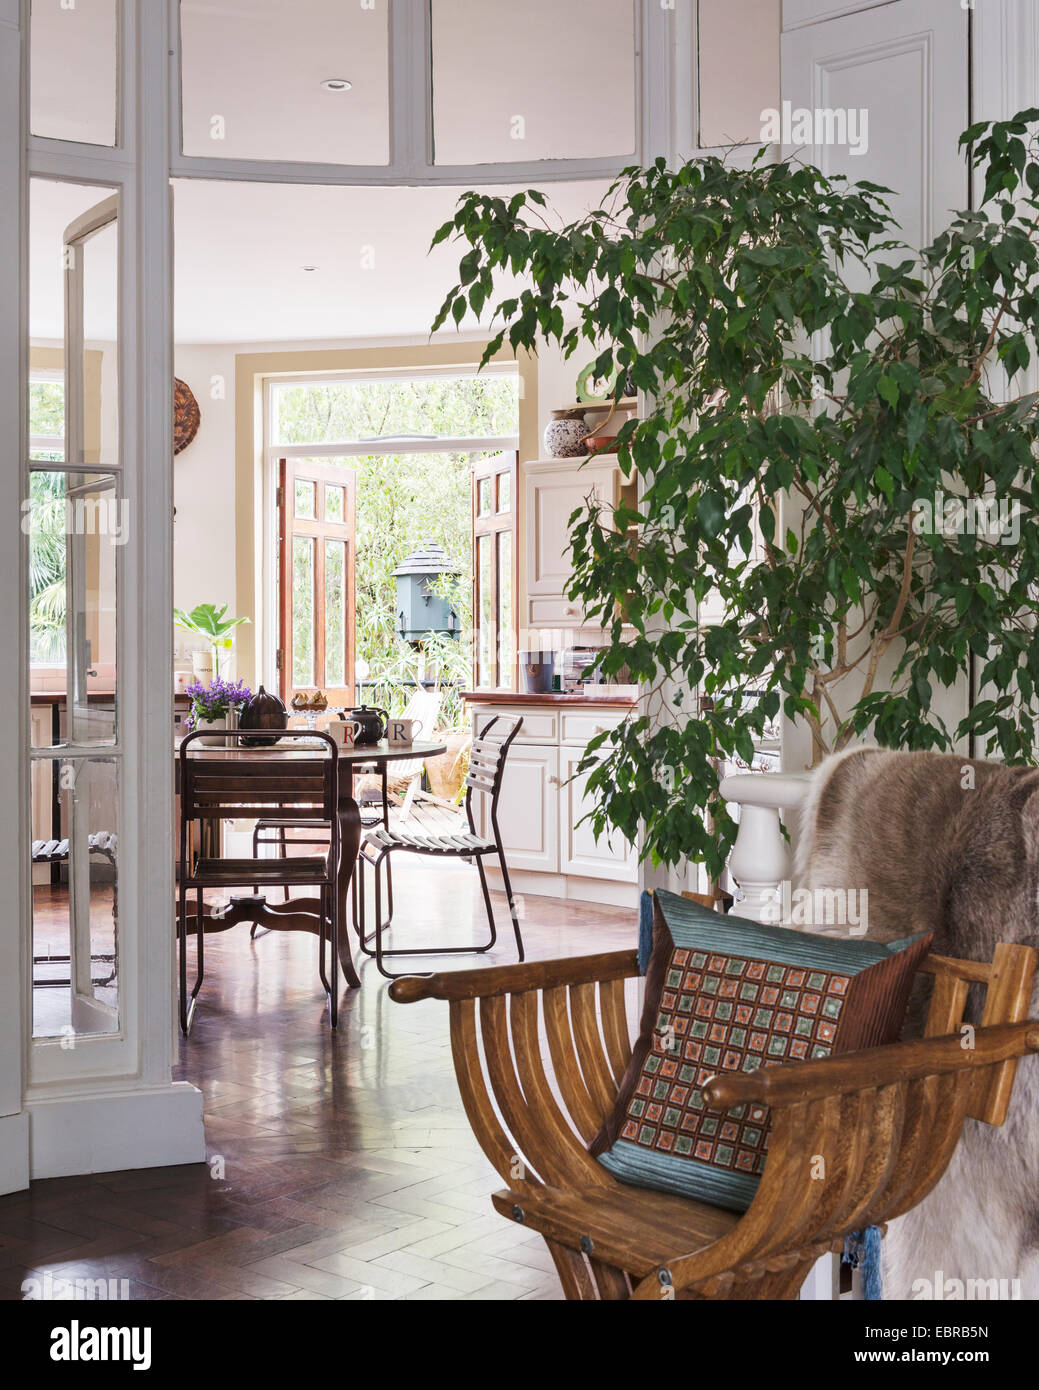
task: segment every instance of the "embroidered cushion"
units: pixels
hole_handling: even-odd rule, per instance
[[[766,1159],[770,1119],[765,1105],[746,1105],[724,1112],[705,1105],[699,1088],[718,1071],[755,1071],[759,1066],[802,1061],[895,1041],[900,1035],[915,974],[930,945],[930,933],[883,944],[860,939],[818,935],[720,914],[665,891],[655,895],[652,945],[640,1031],[612,1113],[592,1143],[591,1152],[620,1181],[685,1195],[733,1210],[744,1211],[753,1199]]]

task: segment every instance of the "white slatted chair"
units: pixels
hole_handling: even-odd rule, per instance
[[[520,961],[525,957],[516,906],[498,824],[497,809],[508,751],[523,722],[521,718],[495,716],[485,725],[472,745],[464,806],[469,829],[440,832],[411,830],[404,826],[379,825],[366,836],[361,848],[355,875],[361,914],[355,922],[361,950],[375,959],[379,972],[390,979],[397,977],[382,964],[386,956],[403,955],[483,953],[491,949],[496,942],[496,927],[483,861],[486,855],[498,855]],[[470,947],[384,948],[383,935],[391,926],[393,907],[389,857],[398,850],[443,858],[463,858],[476,860],[491,936],[485,945]],[[365,934],[365,864],[373,867],[375,886],[375,931]],[[494,838],[478,834],[473,809],[473,792],[489,797],[488,822]],[[388,916],[382,919],[382,866],[386,863]],[[374,950],[368,946],[374,939]]]

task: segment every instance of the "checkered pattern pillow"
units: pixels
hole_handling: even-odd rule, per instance
[[[931,943],[929,934],[885,944],[817,935],[725,916],[666,892],[655,897],[653,940],[640,1033],[613,1112],[593,1142],[591,1152],[621,1181],[690,1196],[737,1211],[750,1206],[765,1164],[769,1130],[769,1108],[750,1104],[724,1112],[707,1107],[699,1088],[718,1071],[754,1071],[758,1066],[802,1061],[894,1041],[900,1033],[916,971]]]

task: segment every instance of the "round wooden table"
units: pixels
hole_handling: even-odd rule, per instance
[[[349,988],[360,988],[360,981],[353,963],[349,942],[349,893],[363,834],[359,806],[353,794],[353,778],[357,767],[381,766],[392,762],[424,759],[446,752],[446,743],[416,741],[409,745],[391,747],[383,740],[373,745],[341,747],[338,751],[339,778],[338,805],[341,851],[337,873],[338,889],[338,956],[345,980]],[[274,930],[302,930],[317,934],[320,930],[319,903],[314,899],[296,899],[280,904],[257,903],[254,898],[242,898],[219,908],[204,908],[205,933],[223,931],[240,922],[250,921]],[[226,749],[203,756],[226,758],[237,762],[263,759],[262,749]],[[299,751],[279,752],[279,758],[314,758],[314,747],[299,739]]]

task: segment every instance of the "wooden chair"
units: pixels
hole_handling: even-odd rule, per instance
[[[320,896],[319,976],[329,1000],[331,1028],[337,1027],[338,993],[338,902],[337,875],[340,847],[338,808],[338,748],[330,735],[306,730],[286,730],[276,746],[241,754],[210,742],[215,736],[202,731],[186,735],[180,746],[180,787],[181,811],[177,924],[179,955],[180,1023],[183,1034],[189,1033],[199,990],[204,978],[204,889],[250,886],[259,900],[261,888],[317,886]],[[194,854],[190,847],[195,825],[219,829],[219,821],[276,813],[280,823],[319,824],[325,845],[322,853],[286,858],[222,858],[209,853]],[[189,995],[187,983],[188,892],[196,890],[196,979]],[[309,756],[301,758],[291,743],[300,738],[319,741],[327,747],[307,749]],[[325,970],[325,941],[331,943],[331,980]]]
[[[586,1150],[611,1109],[631,1054],[624,982],[638,973],[635,950],[398,980],[389,989],[397,1003],[433,998],[449,1001],[454,1063],[465,1109],[482,1148],[507,1185],[491,1197],[499,1213],[543,1235],[568,1299],[792,1299],[819,1255],[841,1249],[845,1236],[865,1226],[883,1224],[919,1203],[944,1174],[967,1117],[999,1126],[1007,1115],[1017,1059],[1039,1048],[1039,1021],[1026,1019],[1038,953],[1028,946],[999,944],[990,965],[929,955],[922,969],[935,977],[924,1038],[806,1063],[767,1066],[751,1074],[719,1074],[703,1088],[710,1105],[725,1109],[756,1100],[772,1107],[772,1129],[765,1171],[752,1205],[742,1215],[691,1199],[620,1184]],[[983,1019],[969,1048],[959,1031],[970,985],[986,987]]]
[[[382,964],[387,955],[470,954],[488,952],[496,943],[496,925],[482,858],[495,854],[500,864],[520,962],[525,957],[517,910],[498,823],[497,811],[508,751],[522,725],[522,718],[495,716],[488,721],[472,745],[464,806],[470,830],[434,834],[383,825],[370,832],[360,849],[355,879],[360,910],[355,922],[360,948],[376,961],[378,970],[389,979],[397,978]],[[442,858],[462,858],[476,860],[490,931],[489,939],[484,945],[468,947],[385,948],[382,935],[390,929],[393,913],[392,882],[389,858],[396,850]],[[373,868],[375,895],[375,925],[372,933],[365,932],[364,864]],[[473,807],[473,794],[489,797],[487,818],[493,837],[478,833]],[[387,918],[382,918],[382,865],[386,862]],[[374,939],[374,951],[369,944]]]

